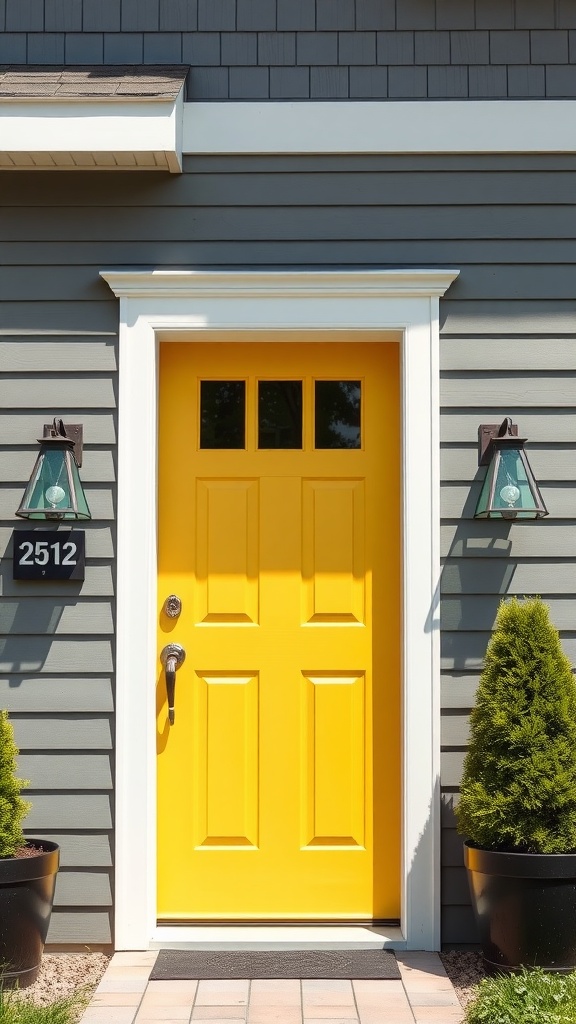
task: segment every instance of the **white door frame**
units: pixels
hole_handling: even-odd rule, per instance
[[[252,341],[255,333],[300,331],[363,332],[395,332],[401,346],[402,440],[403,761],[402,884],[402,945],[410,949],[438,950],[440,942],[440,804],[439,499],[439,299],[457,276],[458,270],[425,270],[212,272],[196,271],[102,271],[102,276],[120,299],[117,581],[116,785],[115,948],[148,949],[156,936],[156,844],[155,689],[157,674],[156,634],[158,345],[168,337],[186,341],[199,340],[199,332],[246,332]]]

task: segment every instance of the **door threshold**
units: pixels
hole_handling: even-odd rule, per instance
[[[212,925],[200,925],[158,926],[153,933],[149,945],[150,949],[215,950],[244,950],[248,951],[281,949],[286,950],[312,949],[319,950],[353,950],[390,948],[403,951],[406,947],[406,940],[400,928],[391,926],[363,925],[318,925],[314,924],[280,925],[267,924],[249,925]]]

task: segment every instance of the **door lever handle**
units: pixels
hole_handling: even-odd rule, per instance
[[[175,689],[176,673],[184,661],[186,656],[185,650],[181,645],[174,643],[170,643],[163,648],[160,654],[160,659],[164,669],[168,704],[169,721],[171,726],[174,724],[175,716]]]

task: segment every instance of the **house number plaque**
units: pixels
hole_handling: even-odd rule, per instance
[[[20,530],[13,533],[13,580],[85,580],[85,532],[81,530],[74,530],[63,532]]]

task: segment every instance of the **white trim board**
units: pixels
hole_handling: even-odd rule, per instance
[[[392,948],[396,950],[406,949],[406,944],[399,928],[367,925],[285,925],[259,924],[253,926],[243,925],[160,926],[156,930],[150,943],[150,948],[222,950],[247,950],[275,949],[290,950],[306,949],[351,950]]]
[[[0,101],[0,169],[68,169],[75,170],[98,169],[141,169],[180,172],[182,168],[182,139],[183,87],[175,100],[141,99],[58,100],[54,98],[24,102]]]
[[[381,331],[383,339],[399,337],[402,352],[403,706],[402,944],[409,949],[438,949],[440,941],[440,797],[439,510],[439,397],[438,393],[439,299],[458,274],[457,270],[290,272],[101,271],[120,301],[119,388],[116,760],[116,814],[115,939],[116,949],[147,949],[157,939],[156,912],[155,688],[157,675],[156,628],[156,507],[158,347],[164,337],[186,341],[223,337],[221,332],[275,334],[288,340],[290,332],[350,332],[351,343],[365,332]]]
[[[576,100],[481,100],[367,101],[236,102],[188,103],[184,104],[183,149],[184,154],[287,154],[502,153],[576,152]]]
[[[576,100],[314,101],[288,102],[184,102],[182,89],[176,100],[70,100],[0,101],[0,169],[139,170],[168,170],[174,174],[182,171],[182,155],[322,154],[576,153]]]

